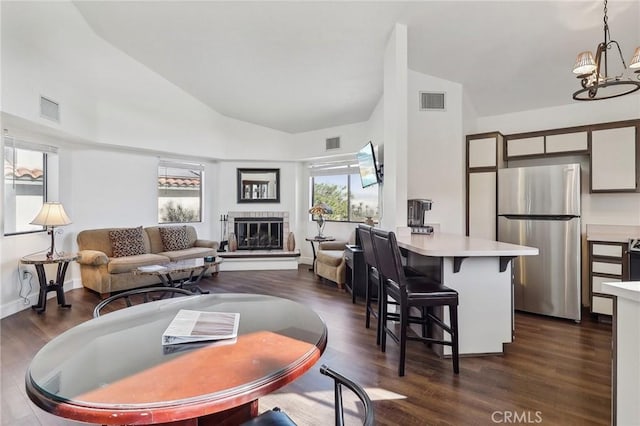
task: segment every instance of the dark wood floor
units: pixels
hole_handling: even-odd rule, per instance
[[[364,329],[364,313],[362,301],[352,306],[351,296],[317,280],[304,264],[296,271],[222,272],[218,277],[207,279],[203,286],[213,292],[253,292],[285,297],[304,303],[320,314],[329,326],[329,343],[321,361],[361,383],[373,397],[378,425],[482,425],[498,423],[541,423],[547,425],[610,425],[611,385],[611,327],[585,318],[581,324],[520,313],[516,314],[516,341],[506,346],[504,356],[462,357],[460,375],[453,374],[450,360],[438,358],[419,342],[408,342],[406,377],[397,377],[398,348],[391,340],[386,354],[380,353],[375,344],[375,329]],[[78,423],[53,417],[32,405],[24,393],[24,375],[30,359],[47,342],[62,332],[90,318],[98,297],[82,288],[67,293],[67,300],[74,305],[70,310],[59,309],[53,302],[43,316],[27,310],[1,320],[1,425],[72,425]],[[331,425],[331,382],[314,369],[295,382],[262,400],[261,407],[281,406],[301,425]]]

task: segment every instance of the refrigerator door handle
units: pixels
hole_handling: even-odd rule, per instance
[[[580,216],[564,215],[517,215],[503,214],[498,216],[503,217],[512,220],[538,220],[559,221],[567,221]]]

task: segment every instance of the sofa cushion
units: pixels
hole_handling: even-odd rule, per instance
[[[174,251],[183,250],[191,247],[187,232],[186,226],[170,226],[168,227],[160,227],[159,230],[161,238],[163,245],[164,251]]]
[[[135,255],[123,257],[112,258],[107,266],[108,272],[113,274],[128,273],[141,266],[155,265],[159,265],[167,263],[171,260],[168,257],[155,254],[142,254],[140,255]]]
[[[176,251],[168,251],[159,253],[157,254],[162,255],[168,257],[172,262],[175,261],[198,258],[208,256],[216,256],[217,254],[216,250],[214,249],[203,247],[192,247],[187,249]]]
[[[342,262],[344,255],[344,250],[321,250],[323,251],[318,251],[317,256],[317,261],[326,265],[331,265],[329,266],[337,267]]]
[[[135,228],[126,228],[116,229],[109,231],[109,237],[111,242],[113,253],[113,257],[119,257],[139,255],[145,253],[145,248],[143,236],[142,226]]]

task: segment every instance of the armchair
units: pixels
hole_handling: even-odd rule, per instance
[[[346,244],[355,244],[355,231],[353,231],[348,240],[323,242],[318,245],[316,261],[315,260],[314,271],[316,275],[336,283],[339,289],[343,289],[346,279],[346,264],[344,254]]]

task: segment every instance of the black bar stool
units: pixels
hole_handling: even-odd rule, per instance
[[[366,274],[364,278],[365,282],[365,327],[370,329],[370,319],[372,315],[377,321],[379,317],[378,313],[380,309],[379,302],[379,278],[371,234],[371,226],[363,224],[359,224],[357,230],[358,235],[362,250],[366,268]],[[379,325],[377,326],[376,344],[379,345],[381,336]]]
[[[397,316],[388,314],[387,303],[381,303],[380,322],[380,342],[382,351],[386,351],[386,335],[388,334],[400,345],[399,377],[404,375],[406,348],[406,340],[417,340],[425,342],[451,346],[452,352],[453,369],[455,374],[459,374],[458,321],[457,313],[458,299],[457,292],[425,276],[419,276],[407,277],[401,262],[400,250],[394,233],[373,228],[371,233],[376,262],[381,284],[379,298],[383,301],[390,297],[399,304]],[[427,326],[435,325],[450,334],[451,340],[432,338],[427,335]],[[433,313],[433,307],[449,306],[450,327]],[[417,323],[422,325],[422,336],[407,336],[407,329],[410,323]],[[400,321],[399,337],[395,334],[393,330],[387,327],[387,321]],[[410,316],[410,310],[413,306],[421,311],[421,317]]]

